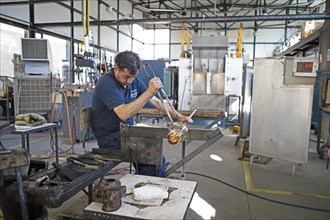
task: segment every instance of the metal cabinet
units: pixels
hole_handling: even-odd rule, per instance
[[[284,70],[285,60],[273,58],[260,58],[255,60],[255,66],[254,71],[252,105],[250,135],[250,144],[249,149],[252,154],[282,159],[296,163],[303,164],[307,163],[311,120],[312,105],[313,89],[313,85],[286,85],[283,83],[285,74]]]

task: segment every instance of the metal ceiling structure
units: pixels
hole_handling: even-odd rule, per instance
[[[100,31],[100,26],[106,26],[128,37],[132,37],[121,31],[119,25],[127,25],[138,24],[147,29],[160,29],[164,28],[172,30],[181,30],[181,23],[185,23],[189,30],[200,31],[200,30],[225,31],[238,30],[240,21],[244,21],[244,29],[251,29],[255,31],[262,29],[284,29],[285,42],[287,38],[287,31],[291,29],[299,30],[304,20],[319,19],[330,19],[330,13],[325,11],[327,0],[188,0],[126,0],[132,5],[130,17],[119,11],[118,5],[125,1],[114,0],[110,1],[104,0],[88,0],[98,2],[98,7],[111,8],[117,15],[117,20],[105,20],[100,18],[100,14],[94,17],[90,15],[90,25],[98,26],[98,31]],[[30,21],[19,22],[19,20],[5,16],[0,12],[0,22],[10,23],[15,23],[16,27],[20,25],[30,30],[37,30],[47,33],[47,28],[52,27],[71,27],[71,33],[74,26],[82,26],[82,22],[73,19],[73,14],[84,14],[81,8],[74,7],[74,3],[79,2],[80,3],[85,0],[60,0],[56,1],[48,0],[0,0],[0,7],[4,6],[29,5],[30,11]],[[42,22],[34,20],[34,5],[49,3],[56,4],[62,7],[70,10],[71,18],[71,22]],[[111,3],[116,4],[117,8],[110,5]]]
[[[296,15],[276,15],[270,16],[272,15],[250,16],[236,16],[214,17],[196,17],[184,18],[186,17],[167,19],[169,18],[147,19],[141,19],[119,20],[109,20],[91,21],[90,24],[93,25],[117,25],[140,24],[162,24],[183,23],[181,22],[189,23],[193,22],[206,23],[211,23],[218,22],[225,23],[229,22],[250,21],[278,21],[295,20],[330,19],[330,14],[300,14]],[[52,22],[50,23],[37,23],[36,27],[37,26],[41,27],[42,26],[69,26],[71,25],[76,26],[81,25],[81,22],[68,23],[64,22]]]
[[[88,16],[90,26],[97,26],[97,48],[118,52],[120,48],[119,43],[120,36],[124,36],[143,44],[140,39],[135,38],[129,30],[135,23],[146,29],[170,29],[169,33],[181,31],[183,22],[188,30],[202,35],[202,30],[208,30],[210,35],[214,33],[228,36],[240,29],[240,22],[244,21],[244,30],[252,30],[253,40],[244,44],[253,44],[253,57],[254,59],[257,42],[255,33],[260,29],[269,30],[284,30],[283,39],[277,42],[264,41],[259,44],[284,44],[292,35],[290,31],[298,33],[305,20],[318,19],[330,20],[330,12],[326,10],[326,4],[330,4],[328,0],[125,0],[34,0],[0,0],[0,22],[16,26],[29,31],[28,37],[35,37],[35,33],[47,34],[70,41],[70,62],[74,64],[74,43],[80,43],[82,39],[74,35],[76,30],[83,25],[83,2],[92,2],[95,10],[93,14]],[[116,32],[117,45],[115,49],[101,46],[101,25]],[[294,55],[300,52],[308,50],[318,45],[318,35],[315,34],[285,53],[285,55]],[[43,4],[48,5],[46,13],[56,8],[67,12],[65,19],[61,19],[61,14],[51,13],[54,19],[36,19],[37,9],[43,9],[47,7],[37,7]],[[105,20],[105,16],[101,16],[101,11],[106,12],[109,19],[109,11],[114,12],[113,20]],[[16,17],[12,14],[18,14],[16,8],[26,8],[22,16]],[[67,27],[68,32],[55,31],[50,27]],[[4,8],[14,8],[6,14]],[[127,25],[128,27],[120,27],[120,25]],[[176,45],[176,41],[169,44]]]
[[[238,25],[234,25],[239,21],[254,21],[249,24],[244,24],[244,28],[253,28],[258,27],[259,29],[276,27],[277,28],[284,28],[289,25],[295,25],[294,21],[298,20],[319,19],[329,19],[330,15],[324,13],[326,0],[189,0],[162,0],[158,1],[150,0],[129,0],[132,4],[134,9],[139,10],[144,13],[144,19],[132,21],[119,21],[119,24],[137,23],[142,24],[147,28],[148,24],[157,25],[156,28],[161,28],[161,24],[167,24],[185,22],[195,29],[205,29],[222,30],[239,29]],[[169,28],[179,27],[173,25]],[[207,25],[200,25],[207,22]],[[275,21],[283,21],[281,22],[273,22]]]
[[[232,30],[239,29],[238,21],[245,21],[244,29],[276,29],[290,27],[294,27],[298,28],[299,24],[294,23],[298,20],[321,19],[330,19],[330,14],[324,12],[325,8],[326,0],[188,0],[126,0],[132,4],[132,19],[106,20],[102,20],[95,18],[91,18],[91,25],[107,25],[105,26],[119,25],[138,24],[146,28],[168,28],[172,30],[180,29],[181,25],[175,24],[184,22],[191,28],[195,30],[205,29],[214,30]],[[56,1],[46,0],[0,0],[0,6],[30,4],[28,5],[47,3],[55,3],[63,7],[73,10],[78,13],[83,13],[70,5],[75,1],[83,1],[81,0],[60,0]],[[35,22],[34,27],[57,26],[73,26],[82,25],[78,22],[63,22],[41,23]],[[100,0],[96,0],[101,7],[109,7],[108,1]],[[143,19],[134,19],[134,12],[140,11],[143,15]],[[111,9],[123,16],[125,15],[113,8]],[[117,0],[117,4],[120,4],[119,0]]]

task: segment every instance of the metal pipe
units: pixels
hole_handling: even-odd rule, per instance
[[[198,108],[195,108],[192,113],[187,117],[192,118],[192,116],[196,113],[197,109]]]
[[[185,157],[186,142],[184,140],[182,143],[182,150],[181,148],[182,152],[182,156],[181,159],[182,161]],[[185,179],[185,165],[183,162],[181,173],[181,178],[184,179]]]
[[[319,14],[310,14],[288,15],[270,15],[248,16],[237,16],[215,17],[192,17],[170,18],[146,19],[141,19],[119,20],[110,20],[94,21],[90,21],[90,25],[106,25],[104,26],[112,25],[116,25],[139,24],[168,24],[172,23],[193,22],[209,23],[212,22],[223,22],[223,23],[227,22],[250,21],[264,21],[287,20],[301,20],[324,19],[330,19],[330,13],[321,13],[323,14],[317,13]],[[49,23],[35,23],[34,27],[55,26],[81,26],[81,22],[53,22]]]
[[[216,16],[216,0],[214,0],[214,16]]]
[[[142,19],[128,20],[114,21],[114,23],[122,25],[123,24],[136,24],[140,23],[149,24],[167,24],[171,23],[192,22],[200,22],[204,23],[211,22],[231,22],[236,21],[234,22],[243,21],[258,21],[285,20],[300,20],[323,19],[330,19],[330,13],[325,13],[327,14],[321,14],[287,15],[276,15],[274,16],[270,15],[252,16],[238,16],[216,17],[204,17],[188,18],[190,17],[184,18],[186,17],[167,19],[162,18],[151,20],[153,19]],[[109,22],[108,25],[110,25]]]
[[[20,168],[16,168],[15,170],[17,185],[18,189],[19,203],[20,201],[21,214],[22,220],[29,220],[29,218],[27,206],[25,193],[23,189],[22,176],[22,174]]]
[[[169,106],[170,106],[172,110],[176,116],[179,121],[181,121],[181,120],[172,104],[163,88],[160,89],[160,90],[163,95],[167,101]],[[173,125],[173,121],[169,112],[167,108],[166,104],[163,99],[159,92],[158,93],[158,94],[164,105],[164,107],[168,116],[170,119]],[[148,65],[154,77],[157,77],[150,64],[149,63],[145,63],[144,67],[144,69],[148,77],[151,78],[151,77],[147,72],[146,68],[145,67],[146,66]]]
[[[162,102],[164,106],[165,111],[168,117],[172,124],[174,123],[174,122],[169,112],[168,108],[161,95],[159,91],[157,93],[159,97],[159,98]],[[148,78],[150,79],[152,78],[148,73],[145,67],[146,66],[148,65],[149,66],[153,73],[154,77],[156,77],[156,76],[152,69],[151,68],[151,66],[147,63],[146,62],[144,66],[143,64],[143,67]]]
[[[34,2],[30,0],[29,3],[29,20],[31,29],[30,27],[29,30],[29,38],[35,38],[35,35],[36,33],[33,27],[35,22],[35,8],[33,3]]]

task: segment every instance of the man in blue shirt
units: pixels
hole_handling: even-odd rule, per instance
[[[154,96],[163,86],[161,80],[157,77],[150,79],[148,87],[138,78],[135,77],[141,66],[141,61],[138,54],[130,51],[125,51],[118,54],[115,58],[115,62],[114,66],[109,73],[105,74],[99,78],[96,85],[92,101],[92,109],[93,115],[92,126],[93,132],[100,148],[118,150],[120,149],[120,123],[133,124],[133,118],[147,102],[162,112],[165,112],[163,104],[161,100]],[[182,121],[192,123],[190,118],[177,113]],[[143,173],[143,166],[139,166],[140,170],[139,174],[154,175],[147,171]]]

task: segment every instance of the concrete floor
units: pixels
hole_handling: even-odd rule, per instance
[[[326,159],[320,160],[315,149],[315,142],[311,141],[308,162],[295,172],[295,177],[292,173],[293,163],[277,159],[272,159],[266,164],[254,163],[251,167],[246,161],[238,160],[241,155],[241,147],[244,140],[239,141],[238,147],[234,145],[237,135],[233,134],[231,129],[223,130],[224,137],[218,141],[185,165],[185,179],[198,182],[195,196],[186,215],[186,219],[223,219],[227,220],[270,219],[297,219],[301,220],[320,219],[330,219],[330,171],[326,169]],[[49,150],[49,131],[30,134],[31,152],[34,157],[46,157]],[[50,211],[51,217],[69,215],[66,207],[72,207],[74,203],[79,208],[74,208],[78,213],[74,214],[77,219],[82,218],[79,209],[83,209],[87,204],[86,198],[81,203],[82,195],[67,201],[60,209]],[[173,163],[181,158],[181,145],[173,146],[164,141],[164,153],[167,159]],[[7,149],[21,149],[21,138],[17,135],[6,134],[1,136],[1,142]],[[194,141],[186,147],[187,154],[197,148],[202,142]],[[66,150],[70,146],[63,144],[63,135],[60,131],[59,140],[61,149]],[[97,145],[95,139],[86,143],[87,149],[95,148]],[[82,144],[75,144],[75,153],[83,153]],[[209,155],[216,155],[221,158],[221,162],[213,159]],[[129,171],[125,168],[117,177]],[[328,212],[317,211],[312,209],[329,210]],[[65,160],[65,154],[61,154],[61,160]],[[128,166],[122,163],[120,166],[124,168]],[[180,172],[172,175],[180,177]],[[301,207],[309,207],[310,209]]]

